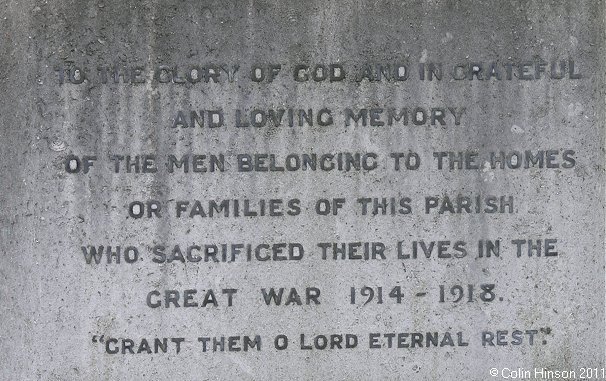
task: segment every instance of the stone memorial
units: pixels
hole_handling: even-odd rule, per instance
[[[308,1],[7,0],[1,5],[0,198],[0,380],[387,380],[606,379],[604,201],[605,53],[605,1],[530,0]]]

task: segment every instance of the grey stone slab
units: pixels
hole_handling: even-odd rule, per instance
[[[0,9],[0,230],[0,380],[397,380],[448,380],[605,378],[604,161],[604,1],[175,1],[28,1],[2,1]]]

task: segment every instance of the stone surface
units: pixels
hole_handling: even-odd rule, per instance
[[[604,368],[604,3],[600,1],[333,1],[329,2],[109,1],[4,1],[0,10],[0,78],[3,97],[0,103],[0,304],[0,378],[27,380],[160,380],[371,379],[480,380],[543,375],[540,371],[573,371],[581,379],[585,367]],[[235,261],[187,261],[187,247],[193,260],[209,245],[280,245],[271,260],[246,259],[246,246]],[[121,247],[120,263],[96,262],[84,255],[101,246]],[[501,242],[498,255],[479,257],[478,241]],[[283,305],[267,304],[262,294],[284,287]],[[352,258],[333,260],[332,243],[345,243]],[[361,169],[338,170],[348,155],[364,164]],[[188,170],[170,165],[170,157],[191,159]],[[191,126],[191,110],[206,118],[203,126]],[[225,351],[215,351],[211,338],[225,337]],[[317,170],[300,168],[316,154]],[[299,109],[314,115],[299,126]],[[173,255],[176,244],[183,250],[185,263]],[[377,257],[364,260],[365,242]],[[509,162],[501,169],[496,159],[503,152]],[[270,122],[284,109],[282,125]],[[540,256],[527,245],[541,243]],[[166,353],[154,346],[166,338]],[[305,82],[307,66],[316,76]],[[294,109],[293,126],[289,126],[289,109]],[[176,260],[162,264],[163,253]],[[408,258],[416,244],[418,258]],[[377,64],[385,69],[379,81]]]

